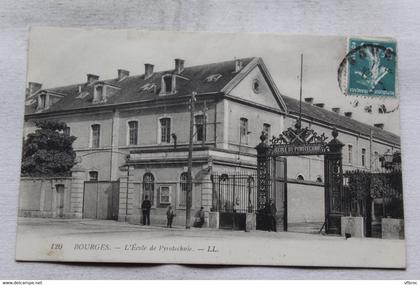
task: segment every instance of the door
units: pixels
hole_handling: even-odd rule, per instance
[[[108,181],[92,182],[89,181],[84,183],[84,191],[83,214],[83,218],[95,219],[112,220],[118,220],[119,198],[119,182],[117,181],[112,182]]]
[[[61,218],[64,217],[64,185],[60,184],[58,185],[56,185],[57,197],[56,208],[57,216]]]

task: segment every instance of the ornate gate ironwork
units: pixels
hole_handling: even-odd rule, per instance
[[[255,173],[251,174],[242,173],[224,174],[220,174],[214,173],[211,177],[213,190],[212,199],[212,210],[220,213],[220,228],[225,229],[245,230],[246,217],[246,213],[251,213],[255,212],[257,196],[256,186],[255,179],[256,181]]]
[[[273,137],[270,141],[270,144],[267,143],[267,135],[263,132],[260,138],[261,142],[257,147],[257,213],[262,213],[268,200],[274,197],[283,197],[283,201],[276,199],[276,207],[285,212],[276,219],[283,217],[281,221],[277,220],[278,230],[282,224],[283,231],[287,231],[287,175],[284,175],[284,187],[276,186],[282,180],[278,179],[279,173],[273,169],[278,165],[279,157],[288,156],[311,155],[324,155],[325,195],[325,226],[327,234],[340,234],[341,230],[341,217],[343,214],[342,204],[343,182],[342,157],[342,148],[344,145],[337,139],[338,131],[334,128],[332,132],[333,139],[327,143],[327,138],[324,133],[320,135],[313,130],[307,127],[302,128],[299,119],[293,128],[290,127],[277,137]]]

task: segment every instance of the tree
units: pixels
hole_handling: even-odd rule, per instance
[[[65,123],[56,121],[37,121],[35,124],[37,128],[34,132],[29,134],[24,140],[22,154],[22,163],[21,170],[22,176],[67,176],[70,174],[70,170],[75,164],[76,153],[73,149],[72,145],[76,138],[75,136],[71,136],[65,132],[67,126]]]

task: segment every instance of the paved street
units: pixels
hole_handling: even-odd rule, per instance
[[[169,229],[162,226],[142,226],[113,221],[101,220],[19,218],[18,223],[17,250],[16,255],[18,260],[68,261],[175,263],[230,264],[289,265],[310,266],[314,264],[321,266],[374,267],[405,267],[405,242],[401,240],[388,240],[369,238],[351,238],[347,240],[342,237],[308,233],[255,231],[249,232],[200,228],[187,229],[180,227]]]
[[[252,237],[259,238],[286,239],[343,239],[345,238],[334,236],[329,236],[322,234],[309,234],[297,232],[277,232],[255,231],[250,232],[204,228],[196,228],[192,227],[188,230],[179,226],[168,229],[163,225],[155,225],[147,226],[130,224],[111,220],[75,219],[54,219],[32,218],[24,218],[20,217],[18,223],[18,233],[24,235],[38,233],[42,233],[42,235],[50,237],[56,235],[77,235],[93,237],[106,235],[109,236],[118,236],[125,235],[147,237],[157,236],[186,237],[196,238],[203,237],[223,238],[230,237],[245,238]]]

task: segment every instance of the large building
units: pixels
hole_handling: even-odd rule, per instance
[[[215,183],[211,176],[238,173],[247,175],[255,172],[257,162],[255,148],[260,141],[261,132],[265,131],[270,136],[276,136],[295,124],[299,114],[299,101],[281,94],[274,83],[262,59],[255,57],[189,67],[180,59],[175,59],[175,69],[155,72],[153,64],[146,64],[144,74],[132,76],[125,70],[118,70],[117,77],[109,80],[100,80],[99,76],[87,74],[87,82],[44,90],[39,83],[29,83],[26,101],[25,122],[25,134],[33,132],[35,120],[57,120],[67,123],[69,133],[77,137],[74,146],[78,156],[78,168],[84,170],[84,181],[119,181],[119,195],[118,220],[140,223],[141,217],[140,205],[145,195],[152,198],[152,223],[164,224],[167,205],[173,205],[177,213],[174,224],[185,224],[186,187],[190,113],[189,104],[192,92],[196,93],[194,120],[193,177],[192,206],[193,213],[203,206],[208,218],[210,211],[219,211],[221,206],[215,207]],[[343,170],[360,169],[371,171],[380,171],[379,157],[388,151],[395,151],[400,149],[400,137],[384,130],[381,125],[371,126],[352,119],[350,112],[343,113],[338,110],[327,111],[322,104],[313,104],[313,98],[306,98],[302,105],[302,124],[330,137],[332,127],[338,129],[340,141],[345,145],[343,149]],[[314,156],[287,157],[288,207],[288,220],[289,224],[310,223],[322,224],[324,220],[324,171],[323,156]]]

